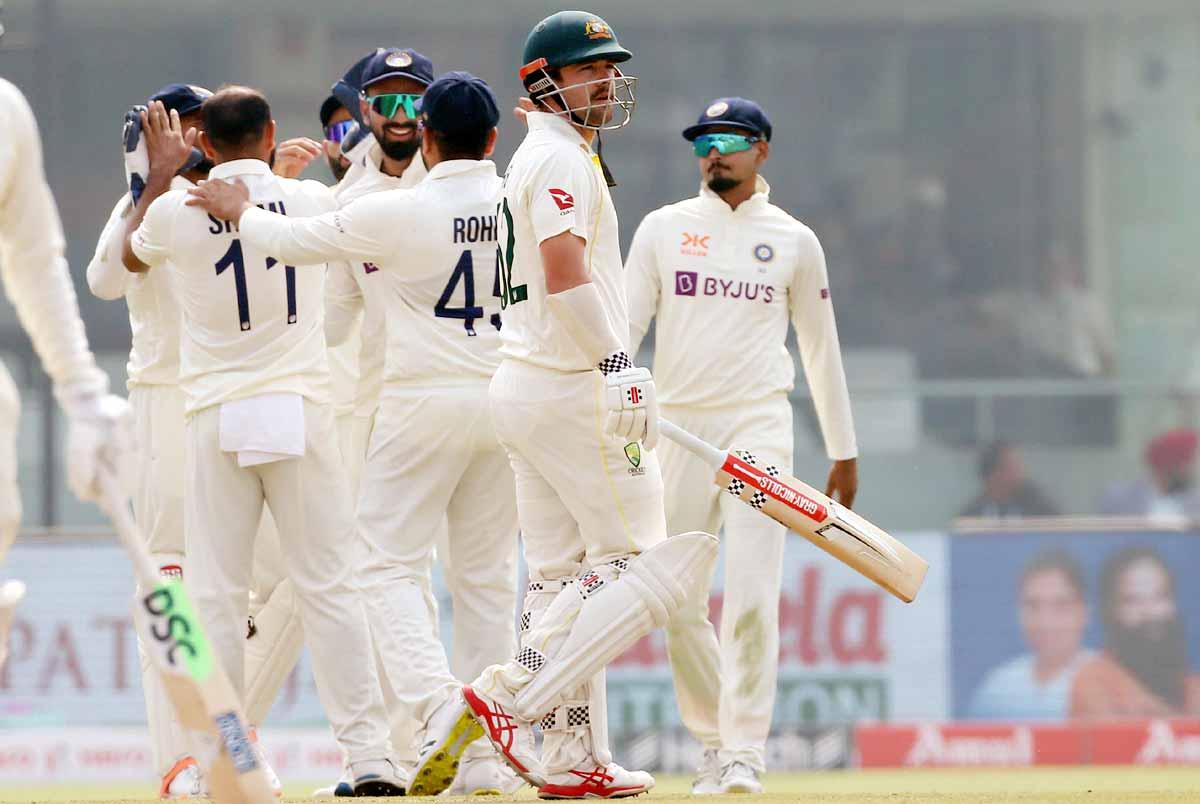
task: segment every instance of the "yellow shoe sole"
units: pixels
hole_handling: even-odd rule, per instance
[[[456,775],[461,757],[468,745],[483,736],[484,731],[467,709],[460,716],[451,729],[445,741],[431,751],[429,755],[415,770],[408,792],[409,796],[436,796],[451,786]]]

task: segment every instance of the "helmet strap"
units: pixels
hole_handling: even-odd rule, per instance
[[[597,129],[595,140],[595,149],[598,161],[599,161],[602,173],[606,183],[609,188],[617,186],[617,183],[602,155],[602,145],[601,132]]]

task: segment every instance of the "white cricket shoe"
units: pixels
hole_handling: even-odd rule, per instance
[[[343,765],[343,771],[337,782],[333,785],[317,789],[312,794],[313,798],[345,797],[354,797],[353,780],[348,763]]]
[[[352,789],[354,797],[381,797],[404,796],[408,785],[408,780],[400,769],[387,759],[352,762],[350,767],[353,778]]]
[[[159,799],[187,799],[197,797],[207,797],[208,792],[199,767],[193,757],[185,757],[177,762],[164,776],[161,782],[159,794]]]
[[[742,761],[733,761],[726,766],[722,773],[720,788],[720,793],[761,794],[764,789],[759,777],[759,772]]]
[[[526,784],[497,756],[491,755],[480,757],[467,757],[462,760],[453,784],[447,790],[443,795],[454,796],[488,796],[511,795]]]
[[[692,784],[691,795],[713,795],[721,793],[722,764],[717,749],[704,749],[696,776]]]
[[[470,715],[483,730],[484,735],[512,770],[526,782],[536,788],[541,788],[546,782],[545,774],[531,737],[532,733],[528,724],[520,720],[497,702],[469,685],[462,687],[462,698]]]
[[[282,798],[283,790],[281,781],[268,761],[266,754],[259,740],[256,728],[252,727],[249,730],[249,739],[255,758],[263,770],[273,795],[277,798]]]
[[[614,763],[570,770],[550,775],[546,784],[539,788],[538,795],[540,799],[606,799],[632,797],[648,791],[655,786],[655,780],[650,774],[643,771],[630,771]]]

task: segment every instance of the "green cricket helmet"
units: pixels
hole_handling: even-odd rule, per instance
[[[621,46],[612,28],[597,15],[582,11],[561,11],[544,19],[533,28],[526,41],[519,75],[532,100],[547,111],[570,118],[578,126],[600,130],[621,128],[630,122],[636,102],[634,91],[638,79],[623,74],[618,67],[616,76],[561,87],[550,73],[566,66],[601,60],[619,63],[632,59],[632,53]],[[565,91],[577,87],[587,87],[589,103],[572,108],[563,95]],[[593,85],[609,84],[608,98],[599,102],[590,101]],[[624,112],[619,122],[611,123],[616,108]],[[552,99],[558,101],[554,106],[547,103]]]

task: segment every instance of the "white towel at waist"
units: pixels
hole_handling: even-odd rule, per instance
[[[302,456],[305,451],[304,401],[302,395],[291,393],[269,393],[225,403],[220,406],[219,445],[222,451],[238,453],[238,466],[245,467]]]

